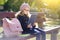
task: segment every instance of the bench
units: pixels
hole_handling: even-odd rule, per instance
[[[57,40],[57,35],[59,31],[60,27],[60,24],[59,26],[55,26],[49,27],[45,27],[44,30],[46,33],[47,34],[51,34],[51,36],[50,40]]]
[[[0,12],[0,18],[9,17],[10,18],[14,18],[15,16],[14,17],[15,13],[16,12]]]
[[[46,34],[51,34],[51,40],[57,40],[57,37],[58,31],[60,28],[60,26],[55,26],[53,27],[44,27],[44,29],[42,30],[44,30]],[[14,18],[15,16],[14,17],[15,13],[14,11],[14,13],[8,12],[4,12],[6,13],[1,12],[0,14],[0,18],[9,17],[10,18]],[[35,35],[30,35],[28,34],[27,36],[23,36],[27,39],[35,37]],[[41,40],[43,39],[41,35],[41,38],[40,36]],[[35,15],[35,14],[34,13],[34,15]],[[24,35],[25,35],[25,34],[24,33]]]
[[[0,26],[2,26],[2,20],[1,19],[6,17],[10,18],[14,18],[15,16],[14,17],[15,13],[16,12],[0,12]]]

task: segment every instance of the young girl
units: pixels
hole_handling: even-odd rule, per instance
[[[20,8],[20,12],[15,15],[20,22],[23,29],[23,32],[21,33],[25,34],[29,33],[30,34],[35,34],[36,35],[36,39],[39,40],[40,40],[40,33],[42,35],[44,35],[43,38],[44,36],[44,39],[42,40],[46,40],[45,39],[45,32],[39,29],[40,28],[35,28],[36,24],[35,26],[35,22],[32,26],[30,22],[30,24],[28,24],[29,19],[31,16],[30,12],[28,11],[30,11],[30,7],[28,3],[23,3]]]

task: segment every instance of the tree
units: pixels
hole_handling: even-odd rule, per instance
[[[7,2],[7,0],[0,0],[0,5],[4,5],[5,2]]]
[[[8,0],[4,5],[4,10],[11,11],[11,10],[16,11],[18,11],[20,7],[20,5],[24,2],[26,2],[30,4],[31,6],[32,0]]]

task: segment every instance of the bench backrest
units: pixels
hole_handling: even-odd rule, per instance
[[[0,12],[0,18],[6,18],[4,17],[13,18],[15,17],[15,12]]]
[[[6,18],[4,17],[10,18],[14,18],[15,17],[15,13],[17,12],[0,12],[0,18]],[[38,13],[39,13],[39,16],[43,16],[40,14],[44,14],[40,12],[32,12],[31,13],[33,16],[34,14],[34,19],[33,17],[32,21],[37,18],[35,18],[35,17]],[[39,19],[38,20],[39,22],[41,20],[38,16]],[[42,20],[41,23],[42,22],[43,22]],[[42,19],[43,20],[45,19]]]

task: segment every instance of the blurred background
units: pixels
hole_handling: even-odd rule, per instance
[[[50,24],[53,25],[59,25],[60,23],[60,0],[0,0],[0,12],[18,12],[21,4],[25,2],[29,4],[31,8],[31,10],[29,11],[34,12],[44,12],[45,13],[47,18],[46,19],[50,21],[47,21],[49,26]]]
[[[31,12],[44,12],[46,14],[46,19],[47,21],[45,22],[45,26],[50,26],[50,27],[53,26],[53,25],[56,26],[56,25],[60,25],[60,0],[0,0],[0,12],[18,12],[21,4],[25,2],[28,3],[30,6],[31,7],[31,10],[30,10]],[[0,22],[0,25],[1,25],[1,22]],[[1,21],[1,20],[0,20]],[[49,36],[49,35],[48,35]]]

